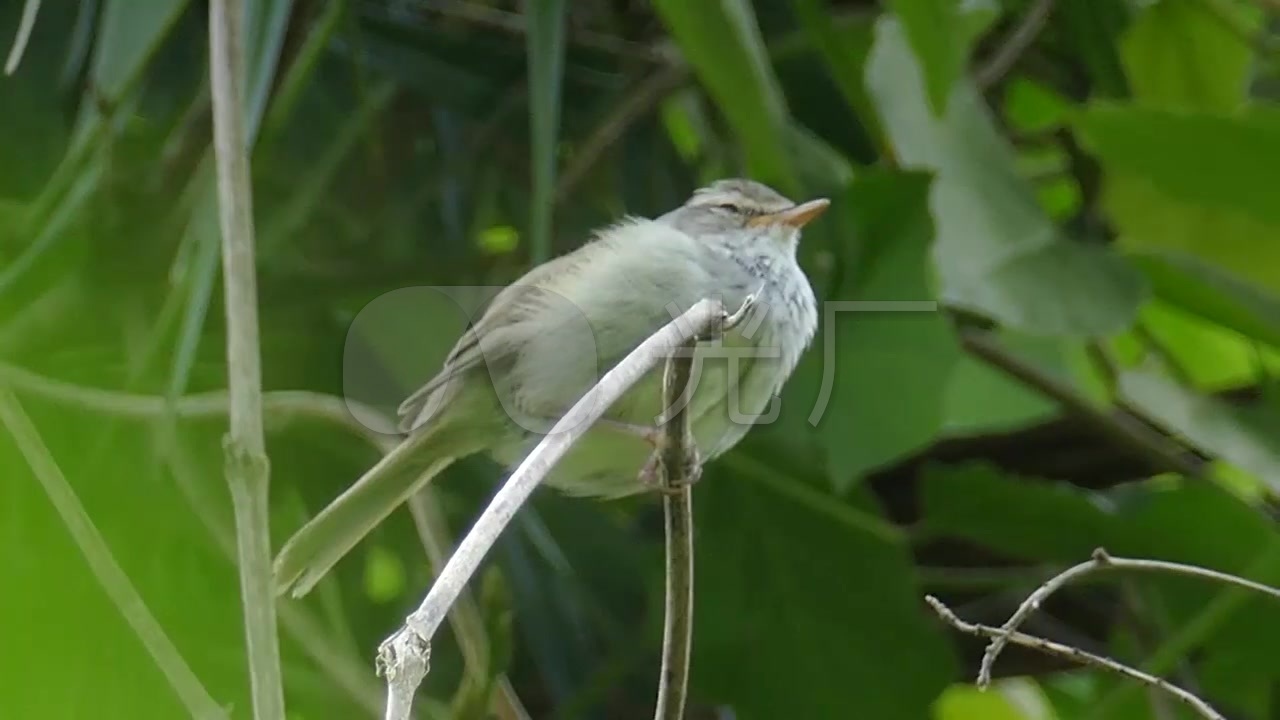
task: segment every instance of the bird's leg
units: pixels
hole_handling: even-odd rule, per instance
[[[641,424],[629,423],[608,418],[601,418],[597,424],[637,437],[658,450],[664,449],[666,440],[664,431],[661,427]]]

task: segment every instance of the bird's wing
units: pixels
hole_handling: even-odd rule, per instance
[[[546,289],[553,279],[578,272],[589,257],[598,250],[600,243],[593,241],[568,254],[555,258],[533,268],[494,297],[483,314],[464,331],[446,357],[440,371],[401,403],[398,410],[401,431],[407,432],[419,425],[419,417],[435,393],[452,380],[483,364],[504,358],[519,350],[519,343],[515,342],[510,331],[528,315],[550,291]]]

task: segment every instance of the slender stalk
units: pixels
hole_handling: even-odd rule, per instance
[[[1019,632],[1008,632],[1003,629],[963,621],[949,608],[933,596],[926,596],[925,600],[943,621],[962,632],[981,637],[1004,640],[1049,654],[1063,657],[1084,664],[1111,671],[1138,681],[1167,694],[1190,707],[1207,720],[1226,720],[1223,716],[1212,708],[1207,702],[1193,694],[1160,678],[1146,673],[1109,658],[1091,653],[1076,647]]]
[[[225,416],[229,411],[230,400],[227,391],[214,391],[182,396],[174,399],[171,406],[166,397],[83,386],[47,377],[19,367],[0,362],[0,380],[16,389],[54,401],[105,414],[130,418],[147,419],[162,417],[171,412],[179,418],[192,420]],[[385,453],[395,446],[394,424],[376,410],[357,401],[327,394],[308,391],[270,391],[262,394],[263,408],[271,425],[283,425],[301,418],[324,420],[347,429],[364,438]],[[377,420],[377,428],[364,424]],[[359,419],[352,413],[359,409]]]
[[[57,511],[98,582],[151,656],[191,716],[195,718],[226,718],[227,714],[207,691],[148,608],[145,602],[115,559],[105,540],[91,520],[18,400],[7,386],[0,385],[0,422],[8,431]]]
[[[211,88],[226,309],[229,404],[229,432],[225,440],[226,470],[235,512],[238,557],[254,715],[259,720],[283,720],[285,714],[279,655],[275,596],[272,591],[268,501],[269,468],[263,430],[252,197],[244,112],[244,55],[240,24],[245,13],[242,0],[211,0],[209,7]]]
[[[687,412],[687,397],[692,388],[694,339],[683,346],[688,351],[668,360],[664,377],[665,407],[676,408],[664,426],[664,446],[660,455],[663,471],[666,568],[664,634],[654,720],[682,720],[686,703],[692,638],[694,556],[691,485],[698,472]]]
[[[402,628],[384,641],[379,649],[378,664],[388,683],[387,720],[400,720],[409,711],[414,693],[426,674],[430,655],[430,641],[463,589],[514,515],[555,464],[621,396],[660,362],[674,354],[688,341],[719,331],[730,318],[718,301],[702,300],[648,338],[616,365],[562,417],[509,477],[445,565],[420,606],[407,617]]]
[[[13,75],[22,59],[37,17],[41,4],[41,0],[26,0],[15,39],[4,67],[5,75]]]
[[[999,82],[1014,66],[1025,51],[1029,48],[1046,25],[1054,7],[1054,0],[1035,0],[1013,31],[1005,38],[992,56],[975,73],[975,84],[981,89],[987,89]]]

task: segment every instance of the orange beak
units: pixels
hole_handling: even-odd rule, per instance
[[[757,226],[775,224],[783,224],[797,229],[801,228],[823,213],[830,206],[830,201],[825,198],[818,198],[792,207],[782,211],[766,215],[757,216],[749,220],[748,225]]]

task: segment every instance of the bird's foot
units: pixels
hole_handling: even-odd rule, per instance
[[[647,488],[668,495],[676,495],[699,480],[702,473],[702,461],[696,445],[692,441],[688,443],[676,477],[681,478],[674,486],[667,483],[665,469],[662,462],[662,457],[668,448],[668,436],[662,427],[631,423],[604,418],[599,423],[641,439],[653,447],[653,451],[645,464],[638,473],[638,481]]]
[[[669,480],[667,471],[663,464],[663,449],[658,449],[653,452],[638,474],[638,481],[648,489],[670,496],[680,494],[700,480],[702,473],[702,464],[700,455],[695,444],[690,443],[686,446],[686,451],[680,459],[680,465],[674,481]]]

